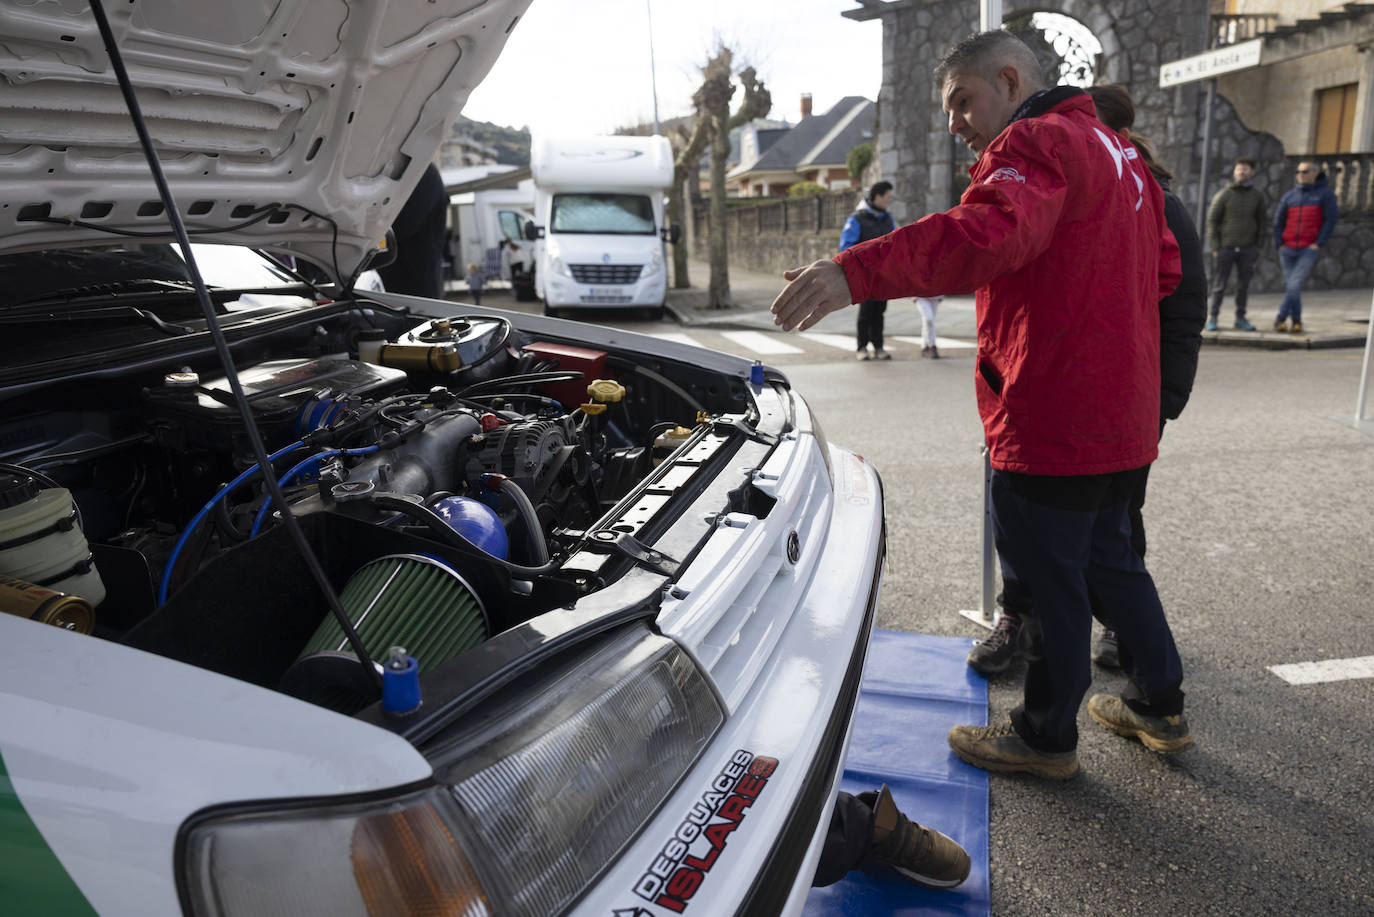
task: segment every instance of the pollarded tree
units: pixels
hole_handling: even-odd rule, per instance
[[[746,94],[739,108],[732,116],[729,105],[736,89],[732,79],[733,51],[722,44],[703,69],[703,85],[692,95],[697,118],[695,132],[703,132],[710,145],[710,179],[711,183],[709,253],[710,276],[709,299],[712,308],[727,308],[732,304],[729,283],[725,209],[726,187],[726,164],[731,148],[729,131],[765,114],[771,109],[771,96],[752,66],[744,68],[737,74]],[[689,160],[680,155],[678,165],[694,174],[697,158]]]
[[[676,133],[670,138],[674,151],[674,179],[668,200],[669,224],[681,227],[681,241],[673,246],[674,287],[681,289],[690,287],[688,272],[688,252],[685,242],[685,221],[687,210],[685,203],[687,181],[696,181],[699,173],[699,161],[707,141],[706,120],[698,115],[691,130],[679,125]]]

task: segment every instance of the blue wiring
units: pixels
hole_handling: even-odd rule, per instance
[[[328,450],[311,456],[286,471],[278,480],[278,489],[282,488],[292,481],[302,471],[327,459],[342,455],[350,456],[363,455],[378,451],[379,446],[373,445],[366,447]],[[254,537],[258,534],[271,506],[271,499],[269,495],[255,518],[249,537]]]
[[[211,498],[190,521],[174,546],[165,565],[158,593],[158,603],[163,604],[167,599],[171,577],[180,553],[191,535],[216,504],[259,470],[259,466],[254,464],[240,474]],[[303,442],[298,441],[270,455],[268,460],[273,461],[305,446]]]

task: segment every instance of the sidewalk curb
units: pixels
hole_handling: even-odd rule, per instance
[[[1350,347],[1363,347],[1366,341],[1365,337],[1352,335],[1313,336],[1309,335],[1295,336],[1287,333],[1259,332],[1203,332],[1202,343],[1207,346],[1275,350],[1304,349],[1332,349]]]
[[[665,309],[681,326],[696,328],[717,328],[729,330],[758,330],[758,323],[735,317],[740,311],[746,314],[754,314],[763,310],[740,310],[734,309],[722,310],[719,316],[699,317],[690,313],[699,311],[691,307],[683,308],[669,300],[665,304]]]

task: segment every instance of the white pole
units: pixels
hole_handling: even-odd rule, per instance
[[[983,464],[983,503],[980,524],[981,554],[981,597],[980,607],[976,609],[960,609],[959,614],[985,627],[992,628],[996,620],[994,566],[996,559],[992,527],[990,489],[991,474],[990,451],[985,444],[982,448]]]
[[[651,64],[651,84],[653,100],[653,134],[657,136],[660,132],[659,125],[659,117],[656,86],[656,69],[654,59],[653,30],[652,25],[651,0],[646,0],[646,11],[648,15],[649,31],[649,44]]]
[[[1362,365],[1361,377],[1354,420],[1354,424],[1357,428],[1361,427],[1365,420],[1365,410],[1371,363],[1371,351],[1374,351],[1374,301],[1372,301],[1370,322]]]
[[[980,0],[980,31],[985,31],[1001,29],[1003,20],[1003,5],[1001,0]]]
[[[990,487],[991,475],[990,452],[985,444],[982,449],[983,461],[983,502],[980,523],[981,559],[980,607],[976,609],[960,609],[961,615],[989,628],[994,625],[996,616],[995,603],[995,577],[994,566],[996,559],[992,529]],[[980,0],[980,32],[1001,29],[1003,22],[1003,5],[1001,0]]]

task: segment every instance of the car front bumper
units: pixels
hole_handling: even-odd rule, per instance
[[[860,457],[840,448],[830,449],[835,483],[825,538],[801,598],[746,692],[730,705],[730,716],[710,746],[639,835],[570,913],[577,915],[759,915],[800,913],[810,887],[841,776],[885,562],[885,534],[881,482],[875,470]],[[759,639],[746,628],[737,640]]]

